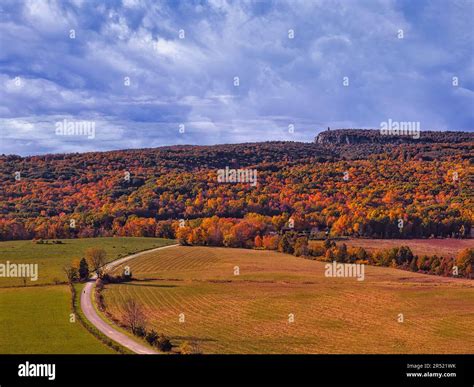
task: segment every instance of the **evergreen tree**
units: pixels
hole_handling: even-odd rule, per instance
[[[87,262],[85,258],[82,258],[80,262],[79,269],[79,274],[80,280],[87,280],[89,277],[89,267]]]

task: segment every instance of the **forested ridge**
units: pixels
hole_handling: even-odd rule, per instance
[[[463,132],[429,132],[416,141],[377,141],[378,131],[347,130],[326,134],[325,143],[272,142],[201,146],[176,146],[148,149],[22,157],[11,155],[0,155],[0,240],[17,239],[76,237],[115,235],[175,237],[178,227],[199,227],[204,218],[213,218],[228,224],[222,228],[232,241],[281,231],[291,222],[295,231],[324,230],[335,236],[360,236],[382,238],[441,237],[468,237],[472,223],[474,134]],[[247,183],[219,183],[216,177],[218,170],[227,167],[237,169],[256,169],[259,183],[254,187]],[[342,140],[345,133],[350,135],[350,141]]]

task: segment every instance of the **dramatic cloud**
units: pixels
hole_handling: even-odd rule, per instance
[[[2,1],[0,5],[0,153],[31,154],[101,150],[180,144],[206,144],[270,140],[310,141],[324,127],[379,127],[381,121],[419,121],[422,129],[474,129],[474,77],[472,20],[474,16],[473,1],[296,1],[137,1]],[[56,123],[65,120],[95,122],[95,138],[80,136],[58,136],[55,132]],[[453,76],[459,83],[453,86]]]

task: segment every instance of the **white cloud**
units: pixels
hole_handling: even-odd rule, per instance
[[[156,145],[187,142],[206,143],[275,139],[313,140],[316,129],[328,126],[349,125],[353,127],[368,127],[388,117],[410,120],[421,117],[426,126],[436,128],[473,126],[473,115],[466,108],[460,112],[457,106],[469,106],[473,101],[474,68],[471,51],[473,39],[467,19],[469,3],[460,2],[451,7],[439,1],[407,6],[393,1],[356,2],[341,1],[233,2],[216,0],[201,4],[165,2],[139,2],[128,0],[121,4],[97,3],[27,2],[20,4],[21,16],[16,18],[13,11],[0,25],[1,63],[0,116],[6,119],[28,119],[40,133],[37,139],[37,152],[70,149],[71,145],[43,139],[40,128],[54,116],[94,117],[111,130],[124,137],[83,144],[83,149]],[[462,86],[455,90],[449,85],[451,74],[459,75]],[[177,135],[176,126],[182,122],[187,123],[190,131],[184,136]],[[4,129],[12,145],[16,134],[14,126],[7,124]],[[71,41],[66,34],[71,26],[76,26],[77,38]],[[298,129],[293,136],[287,132],[287,123],[295,123]],[[25,82],[20,88],[12,80],[19,75]],[[350,87],[342,87],[343,76],[349,76]],[[411,13],[415,7],[424,7],[415,18]],[[404,29],[405,39],[397,39],[397,30]],[[288,39],[289,28],[295,29],[295,39]],[[185,29],[186,39],[179,39],[178,30]],[[234,76],[240,77],[240,87],[234,87]],[[126,88],[123,80],[129,76],[132,84]]]

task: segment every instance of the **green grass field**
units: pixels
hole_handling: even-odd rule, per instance
[[[203,353],[474,353],[474,281],[462,279],[451,279],[408,272],[390,268],[365,266],[365,281],[358,281],[354,278],[325,278],[324,263],[268,251],[199,247],[174,247],[145,255],[128,264],[137,280],[130,283],[107,285],[104,294],[108,310],[116,317],[120,319],[122,303],[129,298],[135,298],[144,306],[148,319],[148,326],[171,337],[173,343],[179,345],[183,340],[196,341]],[[399,314],[403,314],[404,322],[397,322]],[[179,322],[181,312],[186,322]],[[289,321],[290,314],[294,316],[294,322]],[[233,275],[237,266],[240,274]]]
[[[75,323],[70,323],[71,303],[71,293],[67,285],[47,285],[54,283],[54,278],[65,280],[61,268],[75,258],[81,257],[88,247],[97,247],[105,249],[109,261],[134,252],[175,243],[174,241],[156,238],[95,238],[87,239],[63,240],[64,244],[56,245],[37,245],[30,241],[0,242],[0,262],[31,263],[39,263],[39,277],[37,282],[27,281],[26,287],[18,286],[24,282],[16,278],[0,278],[0,353],[22,353],[26,354],[47,353],[117,353],[103,344],[84,328],[77,319]],[[45,286],[30,286],[38,284]]]
[[[33,354],[95,353],[116,353],[104,345],[80,325],[79,320],[74,323],[70,323],[70,311],[71,294],[68,285],[59,285],[57,286],[47,286],[39,288],[12,288],[0,290],[0,353]]]
[[[56,282],[66,282],[66,276],[62,270],[63,266],[70,263],[74,259],[79,259],[83,257],[85,252],[88,248],[95,247],[104,249],[107,253],[107,260],[110,261],[140,251],[175,243],[173,240],[157,238],[146,238],[142,237],[138,238],[128,237],[113,237],[107,238],[62,239],[63,244],[37,244],[31,241],[14,241],[0,242],[0,262],[10,261],[11,263],[39,264],[39,276],[37,281],[26,280],[26,286],[45,284],[53,284]],[[24,285],[22,278],[4,278],[0,277],[0,287]]]

